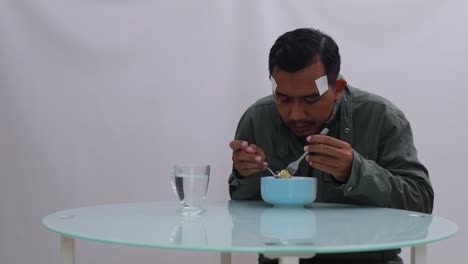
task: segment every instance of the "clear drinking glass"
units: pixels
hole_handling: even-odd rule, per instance
[[[202,208],[202,204],[206,197],[208,187],[210,171],[210,165],[205,164],[201,165],[192,165],[176,164],[173,168],[173,172],[171,179],[172,188],[182,204],[182,208],[178,209],[177,211],[185,215],[198,215],[206,211]]]

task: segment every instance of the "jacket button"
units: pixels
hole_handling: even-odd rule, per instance
[[[350,129],[349,128],[345,128],[344,131],[344,133],[348,134],[350,131]]]

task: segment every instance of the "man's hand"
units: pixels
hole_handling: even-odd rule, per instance
[[[353,159],[353,149],[348,143],[329,136],[321,135],[313,135],[306,138],[310,144],[304,147],[304,150],[310,152],[306,159],[311,167],[315,168],[330,174],[338,181],[342,183],[346,183],[350,176]]]
[[[266,165],[266,157],[265,152],[259,147],[253,144],[249,144],[248,142],[240,140],[235,140],[230,142],[230,147],[234,152],[232,159],[234,164],[234,167],[238,172],[241,176],[249,176],[262,171],[266,169],[258,162],[262,162]]]

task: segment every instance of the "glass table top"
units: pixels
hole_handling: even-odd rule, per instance
[[[260,201],[240,201],[206,202],[204,207],[207,211],[202,215],[195,217],[185,217],[176,212],[181,204],[174,202],[116,204],[102,205],[64,210],[46,216],[42,222],[48,229],[64,236],[75,238],[107,243],[157,248],[219,252],[258,253],[337,253],[391,249],[426,244],[449,238],[457,232],[457,225],[443,217],[393,209],[317,203],[304,207],[275,207]]]

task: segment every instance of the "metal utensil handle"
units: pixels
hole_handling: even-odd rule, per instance
[[[273,176],[277,176],[277,174],[275,173],[267,166],[261,161],[257,162],[259,163],[270,172]]]
[[[328,128],[324,128],[320,133],[320,135],[324,135],[328,134],[329,130]],[[298,160],[298,161],[302,161],[302,160],[305,156],[309,154],[310,153],[306,151]]]

